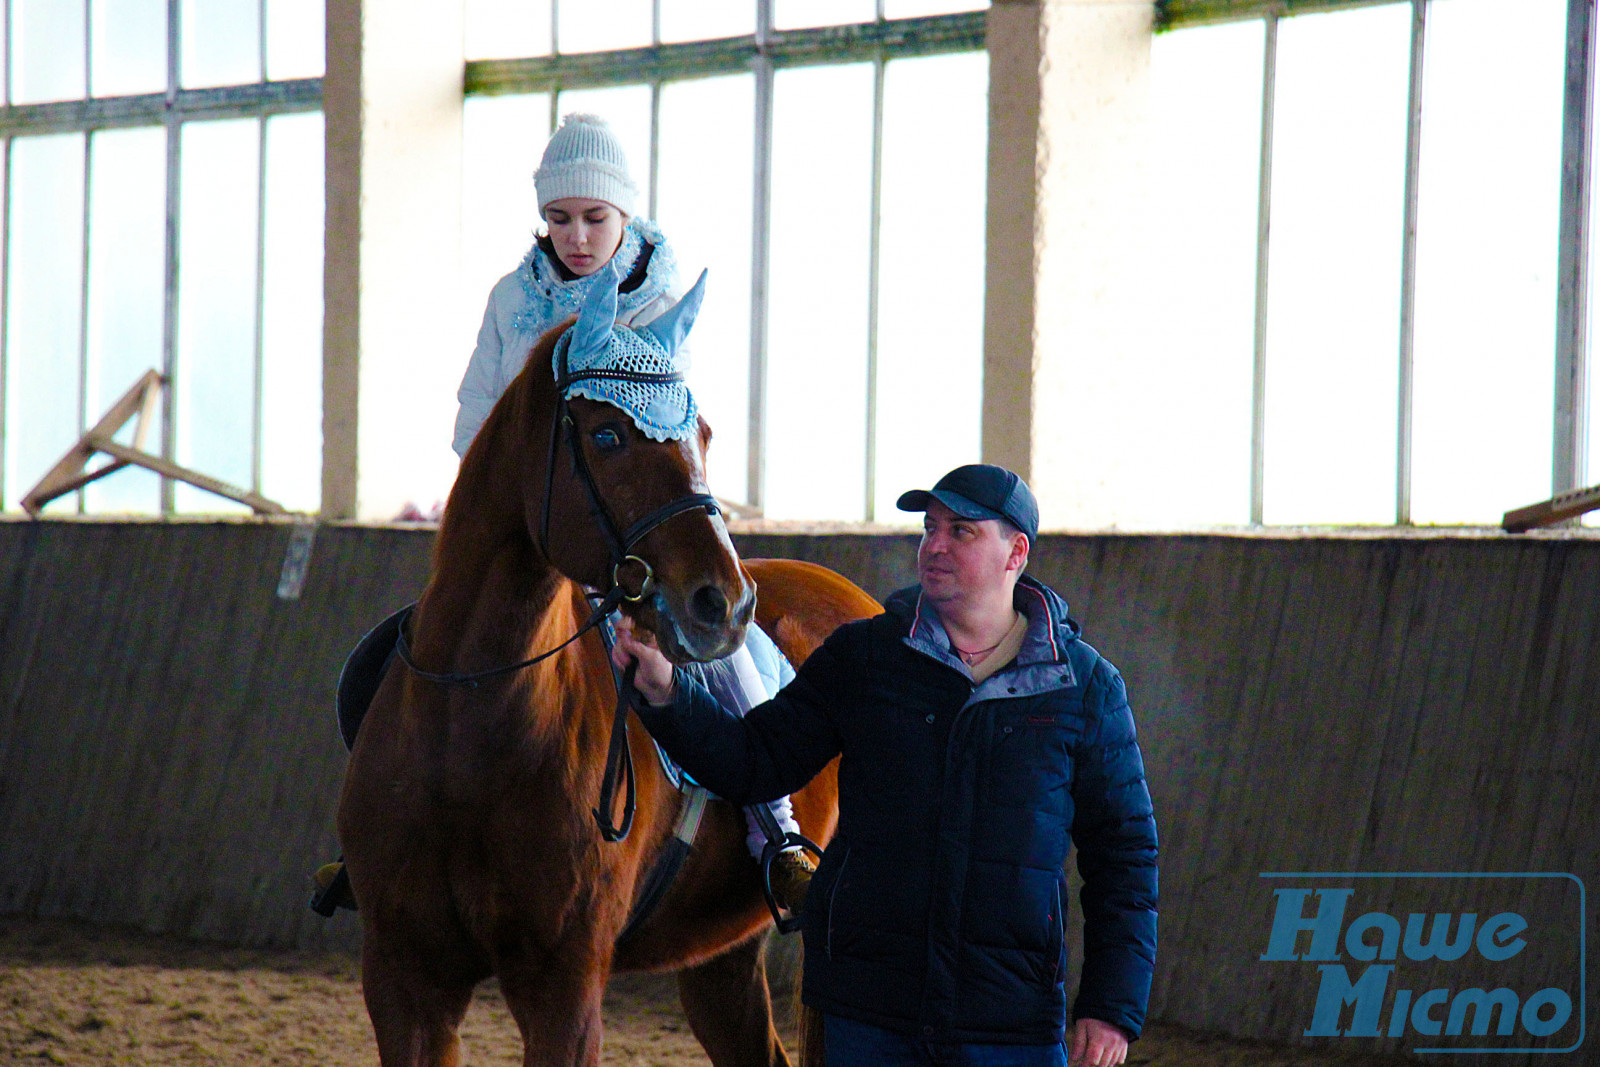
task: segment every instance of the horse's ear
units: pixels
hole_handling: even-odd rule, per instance
[[[614,260],[602,268],[580,307],[577,320],[571,329],[568,353],[568,360],[575,365],[588,365],[584,358],[608,349],[617,312],[619,280]]]
[[[649,332],[670,352],[676,351],[694,323],[703,300],[707,271],[703,269],[695,284],[676,304],[650,323],[639,328],[639,332]]]

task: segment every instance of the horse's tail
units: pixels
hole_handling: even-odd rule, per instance
[[[824,1017],[821,1011],[803,1004],[797,1004],[798,1036],[800,1067],[825,1067],[826,1055],[824,1029]]]
[[[791,994],[792,1017],[796,1026],[798,1062],[799,1067],[825,1067],[825,1048],[824,1013],[804,1003],[802,999],[804,956],[804,947],[796,944],[796,965],[792,972],[795,976]]]

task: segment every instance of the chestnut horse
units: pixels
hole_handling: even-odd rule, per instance
[[[527,1065],[592,1066],[600,1061],[602,991],[612,970],[676,970],[686,1018],[716,1067],[789,1064],[774,1029],[762,953],[770,920],[744,840],[744,814],[721,801],[710,805],[690,857],[650,918],[617,943],[636,896],[670,835],[681,803],[636,718],[627,734],[638,785],[632,832],[615,844],[601,839],[595,816],[616,697],[606,651],[593,630],[537,664],[466,686],[443,685],[396,661],[370,705],[353,749],[337,824],[363,926],[363,988],[383,1067],[459,1064],[458,1028],[478,982],[495,975],[522,1034]],[[653,572],[654,594],[623,607],[676,660],[719,658],[739,646],[752,613],[796,665],[838,624],[879,610],[873,599],[834,572],[799,562],[739,561],[720,518],[703,505],[672,511],[674,501],[703,499],[706,424],[685,440],[647,438],[619,408],[584,398],[563,402],[550,368],[562,326],[542,338],[465,455],[437,537],[430,580],[410,621],[409,657],[429,672],[474,672],[519,661],[562,644],[591,616],[582,585],[605,590],[619,580],[601,523],[627,528],[664,509],[670,514],[628,547],[626,572]],[[832,765],[793,798],[794,814],[807,837],[825,844],[836,824],[836,769]],[[560,448],[558,409],[573,423]]]

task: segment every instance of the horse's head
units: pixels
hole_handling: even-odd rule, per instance
[[[681,378],[680,344],[693,322],[703,290],[704,276],[679,304],[652,323],[637,330],[615,324],[616,278],[610,273],[591,292],[574,324],[549,347],[542,342],[530,359],[529,373],[541,375],[542,366],[554,366],[553,390],[541,423],[549,435],[537,481],[524,495],[529,529],[551,563],[572,579],[605,591],[620,583],[630,595],[622,610],[657,635],[663,651],[675,661],[717,659],[737,649],[754,612],[754,594],[707,488],[704,459],[711,434]]]

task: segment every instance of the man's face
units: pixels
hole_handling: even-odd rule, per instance
[[[931,500],[925,514],[923,535],[918,552],[918,573],[924,594],[936,605],[978,600],[999,590],[1025,565],[1027,556],[1026,536],[1019,533],[1007,535],[998,520],[963,519],[937,500]]]

